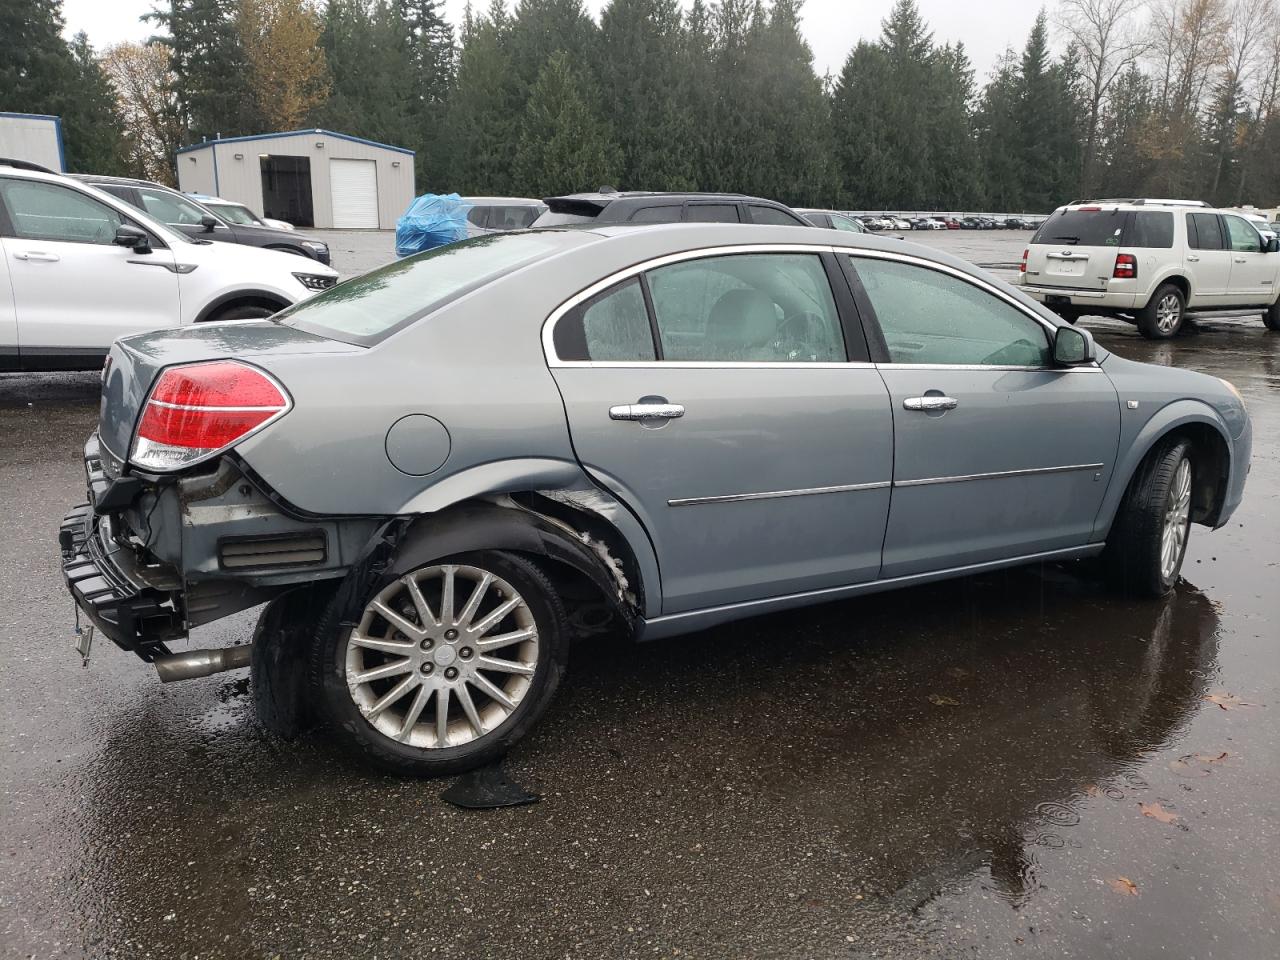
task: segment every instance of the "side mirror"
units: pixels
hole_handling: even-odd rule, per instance
[[[1270,253],[1280,253],[1280,237],[1271,237],[1266,241],[1265,252]]]
[[[113,244],[131,248],[136,254],[147,254],[152,252],[148,234],[138,227],[128,224],[121,224],[116,229],[113,239]]]
[[[206,233],[213,232],[218,223],[218,221],[213,217],[209,215],[206,215],[201,218],[200,223]]]
[[[1087,331],[1071,326],[1058,327],[1053,344],[1053,360],[1056,365],[1065,367],[1085,365],[1096,361],[1096,348],[1092,337]]]

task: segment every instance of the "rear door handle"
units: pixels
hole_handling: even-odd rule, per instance
[[[1200,258],[1196,256],[1189,256],[1186,258],[1188,262],[1200,262]]]
[[[671,419],[683,417],[685,410],[684,405],[669,403],[635,403],[637,404],[617,405],[610,407],[609,415],[612,420],[627,421],[640,421],[664,419]]]
[[[943,411],[955,409],[958,405],[958,400],[945,396],[933,396],[913,397],[904,399],[903,404],[905,409],[915,411]]]
[[[1233,259],[1235,263],[1242,264],[1248,262],[1246,257],[1238,257]]]
[[[41,251],[21,251],[13,253],[15,258],[21,260],[49,262],[56,262],[60,260],[58,255]]]

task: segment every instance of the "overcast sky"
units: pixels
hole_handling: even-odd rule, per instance
[[[919,0],[919,6],[937,41],[963,41],[976,70],[978,83],[983,83],[999,55],[1009,46],[1022,47],[1040,6],[1020,0],[984,0],[980,3],[951,0]],[[817,71],[837,74],[847,54],[859,38],[875,38],[893,0],[805,0],[803,29],[814,52]],[[152,8],[153,0],[63,0],[68,36],[83,29],[98,50],[121,40],[144,40],[153,30],[137,18]],[[466,0],[444,0],[450,22],[458,23]],[[587,0],[587,5],[596,16],[606,0]],[[482,0],[474,6],[487,7],[487,0]]]

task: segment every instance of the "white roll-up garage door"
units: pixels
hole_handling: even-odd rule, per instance
[[[346,159],[332,158],[329,163],[333,218],[333,228],[374,229],[379,228],[376,165],[374,160]]]

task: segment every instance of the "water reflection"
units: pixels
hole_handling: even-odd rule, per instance
[[[229,955],[305,952],[323,919],[340,910],[347,929],[379,929],[394,954],[409,929],[383,930],[385,903],[418,914],[438,938],[510,936],[493,916],[421,913],[459,896],[456,877],[479,875],[499,889],[562,889],[565,850],[591,850],[574,862],[576,890],[653,889],[656,899],[698,884],[697,917],[710,929],[739,922],[744,905],[761,902],[761,887],[810,893],[763,908],[781,942],[788,923],[811,924],[813,911],[844,915],[869,903],[907,912],[978,875],[1011,904],[1025,902],[1043,883],[1042,852],[1076,844],[1073,834],[1087,800],[1140,793],[1142,759],[1169,744],[1194,712],[1215,668],[1218,617],[1212,603],[1186,584],[1164,604],[1121,602],[1070,572],[1050,567],[973,579],[731,625],[699,636],[634,648],[591,645],[576,650],[568,682],[540,730],[509,762],[517,778],[551,796],[539,807],[463,818],[436,801],[439,786],[384,779],[344,759],[319,735],[285,746],[258,733],[241,690],[212,681],[173,692],[143,686],[142,698],[103,720],[103,749],[70,787],[84,795],[77,862],[65,873],[65,895],[101,942],[174,955],[218,942]],[[538,921],[549,936],[599,921],[610,902],[567,898]],[[523,854],[507,860],[492,853],[509,845]],[[120,913],[122,901],[157,904]],[[353,875],[362,896],[347,896]],[[181,922],[163,921],[172,904]]]

